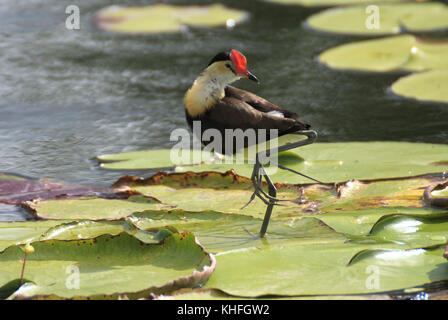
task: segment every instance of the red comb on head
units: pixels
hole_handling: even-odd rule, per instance
[[[232,62],[235,66],[235,71],[237,74],[246,75],[248,74],[247,65],[247,60],[245,56],[240,52],[236,50],[232,49],[230,52],[230,58]]]

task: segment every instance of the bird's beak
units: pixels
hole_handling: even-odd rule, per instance
[[[247,78],[258,83],[259,83],[259,79],[254,75],[250,72],[248,70],[247,72]]]

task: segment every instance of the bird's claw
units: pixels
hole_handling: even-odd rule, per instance
[[[246,207],[257,197],[266,205],[282,205],[277,202],[286,201],[285,199],[279,199],[266,193],[262,188],[261,186],[262,182],[261,181],[261,177],[258,172],[258,173],[253,175],[257,177],[257,178],[253,177],[252,182],[254,187],[254,191],[251,196],[250,199],[241,209],[243,209]]]

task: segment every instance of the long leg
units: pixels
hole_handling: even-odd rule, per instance
[[[267,205],[269,205],[269,203],[264,197],[259,194],[260,192],[264,193],[262,189],[262,180],[260,172],[262,170],[260,170],[262,166],[259,160],[258,153],[256,156],[256,160],[254,165],[251,177],[251,180],[254,187],[254,192],[251,197],[250,200],[240,209],[243,209],[249,205],[255,198],[255,196],[257,196]]]
[[[248,203],[241,208],[244,208],[254,200],[256,195],[259,198],[267,205],[269,204],[269,200],[273,200],[276,202],[285,201],[289,201],[284,199],[278,199],[266,193],[262,188],[262,176],[259,171],[263,171],[265,173],[263,165],[260,161],[260,157],[262,156],[262,151],[256,155],[255,164],[253,170],[251,178],[252,182],[254,186],[254,192],[251,197]],[[304,135],[308,137],[307,139],[303,140],[293,143],[289,143],[279,147],[275,149],[266,150],[266,156],[268,157],[272,154],[296,148],[302,146],[310,144],[314,142],[317,136],[316,132],[312,130],[305,131],[299,131],[292,134]],[[278,168],[285,170],[287,170],[305,177],[319,183],[323,183],[321,181],[317,180],[294,170],[278,164]]]
[[[271,215],[275,204],[275,200],[274,200],[277,195],[277,190],[275,186],[272,182],[268,175],[265,172],[264,176],[268,184],[269,189],[268,190],[269,194],[272,198],[269,201],[269,203],[266,210],[262,225],[260,231],[260,237],[264,237],[265,234],[267,230]]]
[[[277,191],[275,187],[260,161],[261,152],[256,155],[256,159],[251,178],[254,187],[254,191],[248,203],[243,208],[245,207],[254,200],[256,196],[262,200],[267,206],[267,207],[262,226],[260,232],[260,236],[263,237],[266,232],[273,209],[274,206],[280,201],[287,201],[287,199],[276,199]],[[306,135],[308,138],[294,143],[289,143],[274,149],[265,150],[267,158],[273,154],[307,145],[313,143],[317,137],[317,133],[311,129],[306,131],[300,131],[293,134]],[[319,183],[321,182],[306,175],[300,173],[294,170],[278,164],[279,168],[290,171],[303,176]],[[263,176],[268,184],[268,195],[262,188],[262,178]]]

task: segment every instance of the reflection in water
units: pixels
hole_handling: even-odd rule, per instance
[[[8,205],[0,203],[0,222],[11,221],[24,221],[33,217],[28,213],[24,209],[17,206]]]

